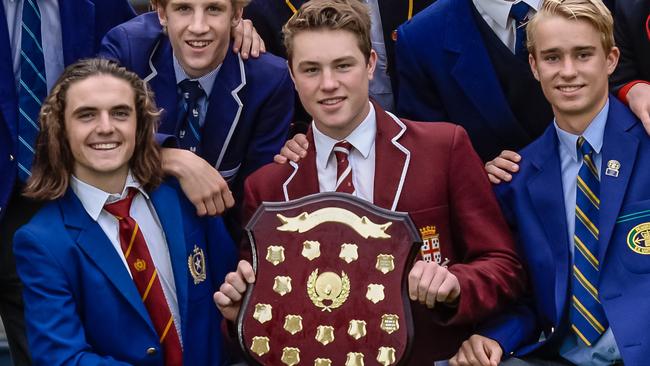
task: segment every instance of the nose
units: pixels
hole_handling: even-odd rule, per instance
[[[102,112],[101,112],[98,118],[98,122],[96,128],[96,132],[99,134],[109,134],[113,132],[115,128],[114,124],[110,117],[109,113],[106,111]]]
[[[572,78],[576,76],[577,74],[576,66],[575,61],[570,57],[566,57],[563,61],[560,73],[563,78]]]
[[[335,74],[331,69],[324,69],[322,73],[321,85],[321,89],[325,91],[332,91],[337,89],[339,84]]]
[[[193,13],[192,17],[191,22],[188,28],[189,31],[195,34],[201,34],[207,32],[208,28],[204,13],[202,10],[198,10]]]

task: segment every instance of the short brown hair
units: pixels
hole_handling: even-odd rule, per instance
[[[530,54],[535,55],[535,40],[534,36],[538,22],[545,16],[559,16],[571,20],[584,20],[590,24],[599,31],[602,45],[605,52],[609,53],[614,46],[613,25],[613,19],[609,10],[601,0],[544,0],[540,9],[530,21],[526,27],[527,43],[527,47]]]
[[[304,31],[329,30],[345,30],[350,32],[356,36],[359,48],[368,62],[372,50],[370,34],[371,19],[368,6],[357,0],[311,0],[302,5],[299,10],[295,13],[283,27],[282,31],[289,64],[291,65],[293,52],[293,40],[296,34]]]
[[[39,114],[40,132],[37,140],[35,158],[32,168],[32,173],[24,192],[25,196],[38,200],[53,200],[63,196],[68,187],[74,164],[74,160],[66,134],[65,119],[66,95],[71,85],[97,75],[108,75],[128,82],[135,93],[135,106],[137,122],[135,148],[130,163],[131,172],[147,191],[159,185],[163,177],[160,150],[153,137],[160,115],[146,83],[135,74],[120,66],[115,62],[103,59],[87,59],[78,62],[67,67],[54,86],[42,106]]]
[[[162,6],[164,8],[168,4],[169,0],[150,0],[150,6],[152,10],[156,10],[158,6]],[[231,0],[231,5],[232,3],[233,8],[241,7],[242,8],[246,7],[250,2],[252,0]]]

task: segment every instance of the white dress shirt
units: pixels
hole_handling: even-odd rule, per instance
[[[500,0],[473,0],[473,4],[481,16],[499,39],[514,53],[516,41],[516,21],[509,16],[510,10],[513,4],[523,1],[533,9],[529,12],[529,17],[537,11],[541,4],[541,0],[522,0],[518,1]]]
[[[110,194],[101,190],[82,181],[73,175],[69,185],[81,202],[84,208],[93,220],[97,222],[112,244],[128,272],[132,276],[120,244],[119,233],[119,224],[117,219],[103,208],[105,204],[116,202],[126,197],[130,187],[136,188],[138,192],[133,199],[130,209],[130,216],[136,221],[145,240],[160,279],[164,294],[174,320],[176,329],[181,340],[181,328],[178,303],[176,295],[176,288],[166,238],[155,209],[148,195],[129,172],[125,186],[121,194]]]
[[[355,190],[355,196],[373,203],[374,185],[375,157],[376,115],[374,106],[370,103],[369,113],[359,126],[344,139],[353,146],[348,158],[351,169],[352,179]],[[316,155],[316,163],[320,192],[328,192],[335,191],[337,176],[337,163],[333,148],[338,141],[324,134],[312,122]]]

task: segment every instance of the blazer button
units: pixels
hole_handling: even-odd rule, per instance
[[[14,159],[14,157],[11,153],[9,156],[9,161],[13,161]]]
[[[146,352],[147,355],[152,356],[156,354],[157,353],[157,349],[153,347],[151,347],[147,349]]]

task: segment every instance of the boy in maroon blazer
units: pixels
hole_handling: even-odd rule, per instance
[[[247,220],[263,201],[287,201],[318,192],[336,191],[350,193],[386,209],[408,212],[421,234],[434,227],[440,238],[439,256],[423,251],[408,273],[408,285],[415,325],[414,345],[409,365],[432,365],[435,360],[449,359],[478,322],[502,309],[505,304],[520,294],[523,286],[523,271],[515,252],[510,234],[484,173],[481,161],[473,149],[466,133],[461,127],[445,123],[420,123],[399,119],[368,100],[368,85],[378,58],[370,43],[370,20],[367,7],[360,2],[347,0],[313,0],[304,5],[283,29],[290,70],[302,103],[314,120],[307,135],[309,145],[306,156],[299,163],[267,165],[250,176],[245,183],[244,212]],[[235,320],[247,283],[254,282],[254,273],[249,262],[241,261],[236,272],[231,272],[213,298],[226,319]]]

